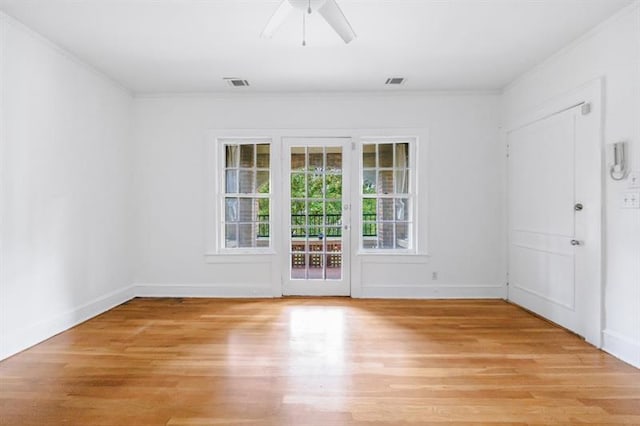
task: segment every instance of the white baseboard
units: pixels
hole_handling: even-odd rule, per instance
[[[48,319],[41,321],[36,324],[16,330],[3,337],[0,347],[0,360],[7,358],[56,335],[115,307],[133,298],[134,295],[132,287],[127,287],[113,292],[88,302],[78,307]]]
[[[229,285],[197,284],[166,284],[138,283],[133,286],[134,296],[141,297],[182,297],[203,298],[207,297],[214,298],[273,298],[273,288],[269,285],[260,286],[258,285],[239,285],[241,284]]]
[[[361,290],[360,298],[439,299],[466,298],[475,299],[501,299],[506,298],[506,286],[450,285],[428,286],[420,285],[413,286],[364,286]],[[263,286],[253,285],[185,284],[166,284],[138,283],[133,286],[134,296],[143,297],[200,297],[223,298],[269,298],[274,297],[272,287],[268,285]]]
[[[501,299],[506,298],[506,286],[455,285],[441,285],[435,286],[416,285],[412,286],[363,286],[361,290],[361,298],[368,298],[407,299]]]
[[[609,329],[603,331],[603,350],[637,368],[640,368],[640,341],[634,340]]]

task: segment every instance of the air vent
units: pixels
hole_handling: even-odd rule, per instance
[[[228,82],[232,87],[246,87],[250,86],[248,80],[241,79],[237,78],[224,78],[224,80]]]
[[[401,77],[391,77],[387,79],[385,84],[388,85],[401,85],[405,83],[406,79]]]

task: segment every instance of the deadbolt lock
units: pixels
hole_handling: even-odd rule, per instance
[[[579,211],[583,210],[583,204],[579,203],[576,203],[574,206],[575,211]]]

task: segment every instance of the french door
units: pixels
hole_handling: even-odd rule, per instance
[[[283,143],[285,168],[284,191],[285,197],[284,210],[286,237],[286,262],[283,269],[283,295],[346,296],[350,295],[350,220],[348,176],[350,138],[317,138],[283,137]]]

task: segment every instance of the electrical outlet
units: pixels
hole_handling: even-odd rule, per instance
[[[634,170],[636,171],[633,171],[629,172],[627,179],[628,179],[628,188],[632,189],[639,188],[640,188],[640,171]]]
[[[640,209],[640,192],[624,192],[621,196],[621,207],[625,209]]]

